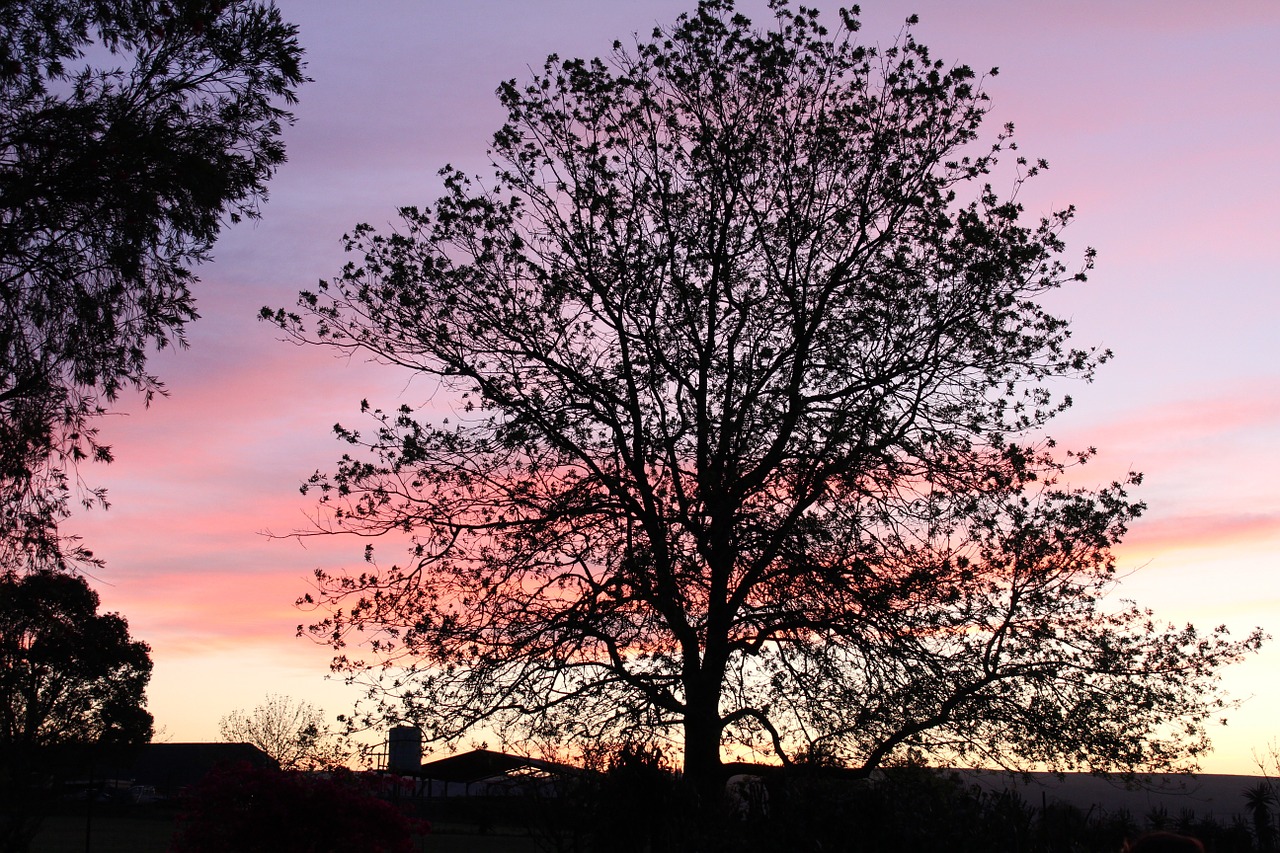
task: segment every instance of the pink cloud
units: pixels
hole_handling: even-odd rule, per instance
[[[1280,431],[1280,387],[1208,388],[1203,396],[1161,401],[1143,408],[1122,410],[1119,416],[1105,417],[1106,410],[1080,403],[1080,409],[1073,409],[1057,423],[1050,424],[1050,431],[1064,448],[1095,446],[1105,450],[1162,449],[1194,443],[1211,450],[1216,440],[1227,434],[1259,430]],[[1089,412],[1102,412],[1104,417],[1090,416]],[[1064,424],[1064,430],[1052,428]]]
[[[1178,515],[1139,520],[1132,527],[1121,549],[1127,554],[1137,552],[1149,555],[1175,550],[1194,549],[1211,549],[1220,553],[1228,553],[1239,548],[1280,538],[1280,515],[1264,514],[1237,514],[1233,515]]]

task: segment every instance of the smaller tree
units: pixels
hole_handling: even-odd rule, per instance
[[[50,572],[22,575],[7,571],[0,575],[0,804],[0,851],[23,851],[39,826],[43,806],[48,800],[46,788],[58,754],[105,747],[128,747],[150,741],[153,720],[146,708],[145,692],[152,670],[148,644],[131,639],[126,620],[116,613],[98,614],[99,597],[82,577]]]
[[[271,694],[249,714],[240,709],[222,717],[219,723],[220,735],[225,742],[247,743],[257,747],[270,756],[285,770],[315,770],[343,766],[350,757],[350,751],[342,740],[332,733],[324,720],[323,710],[303,701],[296,701],[286,696]]]
[[[1276,790],[1272,782],[1267,780],[1248,787],[1243,792],[1246,808],[1252,821],[1258,850],[1264,853],[1270,853],[1275,849],[1272,812],[1278,802]]]

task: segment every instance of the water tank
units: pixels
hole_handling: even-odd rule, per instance
[[[388,745],[388,770],[395,772],[415,772],[420,769],[422,761],[422,733],[417,727],[401,725],[390,729]]]

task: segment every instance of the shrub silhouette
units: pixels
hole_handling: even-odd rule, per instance
[[[308,853],[321,850],[331,853],[411,853],[413,836],[430,830],[427,823],[410,817],[375,794],[375,783],[348,771],[318,774],[282,771],[240,764],[217,769],[190,792],[170,850],[174,853]]]

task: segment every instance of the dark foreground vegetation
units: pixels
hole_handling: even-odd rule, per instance
[[[1273,799],[1259,811],[1250,792],[1241,791],[1240,813],[1227,820],[1185,808],[1174,813],[1162,808],[1139,814],[1101,804],[1085,809],[1062,803],[1033,803],[1013,792],[992,793],[941,770],[907,767],[890,769],[873,780],[854,781],[836,772],[805,770],[730,781],[720,824],[710,838],[697,839],[697,818],[691,809],[681,807],[682,788],[674,775],[641,761],[617,764],[603,777],[582,780],[558,802],[529,808],[530,830],[540,841],[541,849],[566,853],[699,850],[768,853],[775,851],[866,851],[974,853],[1079,853],[1121,850],[1123,844],[1150,830],[1169,830],[1201,838],[1209,852],[1244,853],[1273,850],[1277,826]],[[479,801],[463,804],[476,810]]]
[[[731,779],[718,824],[704,831],[680,781],[654,754],[623,752],[603,772],[541,780],[518,795],[414,798],[388,777],[330,776],[242,768],[217,774],[179,800],[150,803],[67,803],[49,820],[31,848],[36,853],[91,850],[101,853],[158,853],[177,850],[292,851],[477,851],[481,853],[654,853],[691,850],[744,853],[862,851],[977,853],[1115,853],[1127,841],[1156,828],[1201,838],[1210,853],[1250,853],[1274,850],[1278,828],[1275,791],[1267,781],[1239,793],[1238,813],[1229,818],[1185,809],[1156,809],[1141,815],[1102,803],[1087,809],[979,788],[945,772],[916,767],[896,768],[861,782],[829,769],[807,769]]]

